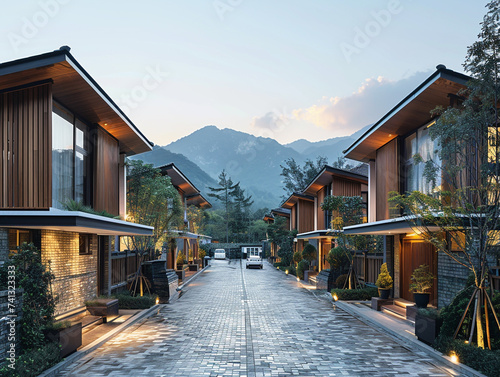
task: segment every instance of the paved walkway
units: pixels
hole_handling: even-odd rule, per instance
[[[273,269],[266,264],[263,270],[248,270],[240,267],[240,262],[212,261],[212,265],[187,287],[176,303],[161,306],[157,314],[129,328],[98,349],[71,365],[59,375],[66,376],[187,376],[360,376],[448,376],[446,372],[423,354],[412,352],[343,311],[305,290],[293,279]]]

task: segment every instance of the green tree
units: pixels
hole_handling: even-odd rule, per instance
[[[286,219],[278,215],[273,223],[268,225],[267,233],[268,235],[268,240],[276,244],[278,248],[278,256],[281,260],[282,264],[287,266],[291,265],[293,258],[293,241],[297,234],[297,230],[289,231],[286,227]]]
[[[311,244],[307,244],[302,251],[302,258],[308,262],[310,268],[312,261],[316,259],[317,251],[316,247],[315,247]]]
[[[307,159],[302,167],[296,162],[294,158],[289,158],[285,160],[284,165],[279,165],[282,169],[280,176],[283,176],[283,181],[285,193],[284,197],[285,199],[294,192],[301,192],[321,170],[328,162],[327,157],[318,156],[315,161]]]
[[[261,219],[257,219],[252,221],[248,229],[249,241],[253,243],[261,241],[266,239],[267,225],[267,223]]]
[[[164,242],[168,236],[168,230],[172,227],[177,226],[182,222],[183,207],[179,194],[171,182],[169,176],[162,176],[160,170],[155,168],[149,164],[145,164],[139,160],[128,161],[127,182],[127,200],[128,220],[141,224],[154,227],[153,237],[141,236],[134,236],[128,237],[125,241],[129,249],[138,251],[144,253],[153,249]]]
[[[233,199],[233,203],[231,211],[231,223],[232,235],[236,242],[244,242],[246,237],[246,241],[249,241],[246,236],[250,223],[250,207],[255,203],[251,200],[252,196],[251,195],[247,196],[244,189],[241,188],[240,183],[237,183],[231,191],[230,194]]]
[[[439,117],[434,125],[429,128],[429,134],[438,144],[439,158],[432,159],[427,156],[414,155],[414,163],[424,165],[424,178],[431,189],[428,194],[416,191],[404,194],[393,193],[392,202],[402,209],[413,226],[426,240],[434,245],[438,251],[443,253],[472,272],[476,288],[470,300],[475,302],[469,307],[475,312],[477,340],[478,347],[485,348],[485,343],[483,315],[487,306],[492,306],[486,288],[490,260],[494,259],[495,252],[498,247],[498,230],[500,226],[500,149],[499,126],[500,64],[500,0],[493,0],[487,6],[488,10],[483,20],[478,40],[468,48],[464,69],[472,77],[464,90],[457,94],[462,101],[447,109],[436,108],[433,113]],[[452,252],[451,243],[457,244],[462,253]],[[486,341],[490,347],[490,340],[488,335]],[[455,336],[460,330],[460,323]],[[498,326],[498,320],[493,312]]]
[[[226,230],[225,235],[226,243],[230,242],[229,241],[229,230],[231,211],[233,205],[231,193],[235,188],[236,186],[231,179],[223,169],[218,178],[219,178],[218,187],[208,187],[211,192],[207,195],[216,199],[223,204],[225,226]]]

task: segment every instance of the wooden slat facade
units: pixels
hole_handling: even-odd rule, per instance
[[[302,233],[312,231],[314,230],[314,215],[315,217],[314,208],[314,202],[306,200],[299,199],[297,203],[299,216],[298,223],[298,233]]]
[[[0,174],[0,209],[48,209],[52,203],[52,83],[45,84],[22,89],[0,93],[0,149],[1,153]]]
[[[119,180],[119,142],[102,129],[98,129],[97,136],[97,141],[95,165],[94,188],[94,209],[98,211],[104,210],[114,215],[119,215],[119,188],[118,184]]]
[[[376,165],[376,220],[384,220],[396,217],[397,214],[390,210],[390,205],[388,201],[389,192],[394,191],[399,191],[399,164],[398,139],[394,139],[379,149],[377,150]]]
[[[327,187],[323,187],[322,189],[318,191],[317,196],[317,228],[320,229],[326,229],[327,227],[325,223],[325,212],[321,209],[321,205],[327,195],[326,196]]]

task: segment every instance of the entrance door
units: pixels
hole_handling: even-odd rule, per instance
[[[414,270],[422,264],[429,266],[429,271],[435,276],[437,276],[437,254],[433,245],[422,240],[416,240],[404,239],[401,255],[401,267],[400,296],[405,299],[410,301],[414,301],[413,297],[413,293],[409,291],[410,282],[410,278]],[[435,305],[434,299],[437,299],[437,282],[435,278],[432,290],[431,288],[430,303]]]

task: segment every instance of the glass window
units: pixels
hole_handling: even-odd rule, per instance
[[[437,140],[431,140],[428,129],[435,122],[420,128],[416,132],[405,138],[404,147],[405,191],[419,191],[427,194],[432,193],[435,189],[440,187],[441,183],[441,176],[437,173],[434,181],[424,178],[424,169],[427,162],[431,161],[439,167],[441,163],[437,150]],[[417,161],[414,155],[419,155],[423,161]]]
[[[92,254],[92,236],[89,234],[79,234],[79,254],[82,255],[88,255]]]
[[[90,143],[88,138],[89,132],[87,125],[74,117],[74,116],[55,103],[53,111],[52,121],[53,133],[52,139],[53,173],[52,206],[56,208],[64,209],[64,204],[71,199],[84,204],[90,205],[89,156],[89,147]]]
[[[58,108],[54,108],[52,119],[52,206],[56,208],[63,208],[63,204],[69,199],[73,199],[73,172],[74,156],[73,151],[74,129],[73,124],[68,121],[65,113]]]

